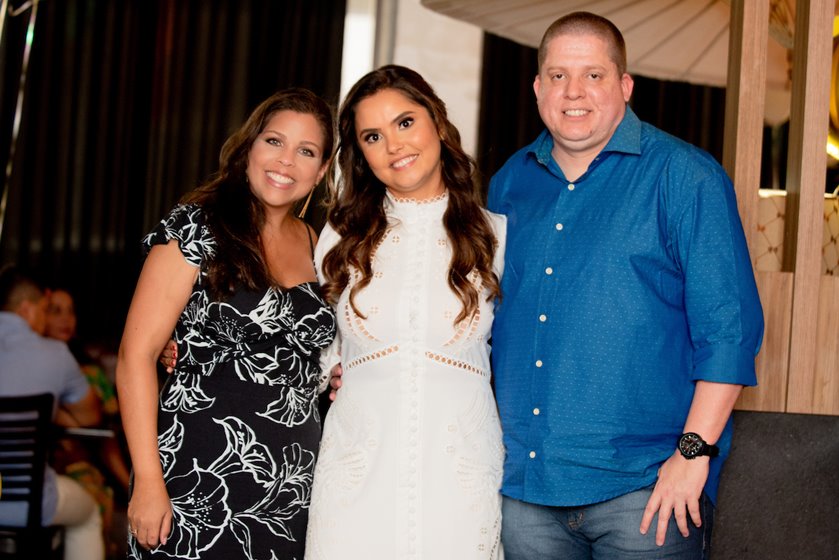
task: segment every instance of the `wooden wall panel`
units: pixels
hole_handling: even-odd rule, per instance
[[[820,302],[818,319],[817,344],[818,351],[814,386],[813,405],[813,412],[819,414],[839,415],[839,277],[831,276],[822,276],[820,288]]]
[[[785,238],[784,263],[793,263],[795,276],[793,291],[789,379],[786,412],[813,413],[818,356],[827,350],[819,346],[817,333],[822,260],[821,251],[823,224],[824,187],[826,171],[826,152],[832,49],[832,24],[835,0],[803,0],[796,3],[796,21],[793,54],[792,97],[787,175],[787,208],[785,222],[789,234]]]
[[[760,183],[763,125],[766,85],[766,73],[769,18],[769,2],[746,2],[741,0],[732,2],[729,41],[728,83],[726,88],[725,129],[723,152],[723,165],[734,184],[739,211],[749,246],[753,246],[758,224],[758,191]]]
[[[791,325],[793,274],[788,272],[758,271],[756,275],[757,284],[764,312],[765,328],[763,343],[756,362],[758,385],[744,389],[737,403],[736,408],[743,410],[775,412],[784,412],[786,407],[789,355],[789,341]]]
[[[834,0],[799,0],[795,5],[796,14],[793,55],[792,94],[787,168],[784,255],[783,272],[757,272],[756,276],[764,310],[766,329],[763,346],[756,362],[759,387],[744,390],[736,408],[750,410],[839,415],[839,289],[836,278],[822,276],[823,197],[826,165],[825,143],[827,138],[833,33]],[[769,1],[732,0],[728,90],[732,97],[726,105],[726,141],[723,160],[726,169],[735,182],[739,209],[751,247],[753,247],[758,191],[754,166],[756,134],[755,105],[745,95],[764,74],[763,60],[749,60],[750,56],[759,57],[768,33],[763,18]]]

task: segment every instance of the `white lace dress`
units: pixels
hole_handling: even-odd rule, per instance
[[[420,203],[389,198],[385,202],[391,226],[373,258],[373,281],[355,297],[362,318],[348,303],[348,287],[337,304],[340,356],[343,367],[343,384],[326,418],[314,480],[306,547],[306,559],[375,560],[416,559],[439,560],[500,559],[500,487],[504,454],[501,429],[490,384],[489,336],[494,307],[483,295],[478,313],[455,327],[453,323],[462,305],[445,280],[452,250],[441,220],[449,198],[445,194],[433,200]],[[506,226],[505,217],[488,213],[499,243],[493,269],[501,277]],[[339,235],[327,225],[320,237],[314,256],[318,266]]]

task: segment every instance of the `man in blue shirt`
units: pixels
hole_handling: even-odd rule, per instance
[[[492,352],[496,392],[507,453],[502,491],[504,498],[502,540],[507,560],[562,558],[706,558],[720,469],[731,445],[731,412],[743,385],[756,384],[754,361],[763,333],[762,313],[732,186],[723,169],[706,153],[640,121],[627,105],[633,88],[621,34],[611,21],[580,11],[557,20],[547,29],[539,50],[539,73],[533,82],[539,111],[547,129],[530,145],[517,152],[491,180],[488,209],[507,215],[508,227],[502,302],[496,312]]]
[[[10,266],[0,269],[0,396],[21,396],[52,392],[58,405],[56,423],[70,426],[69,416],[78,425],[94,425],[100,421],[99,401],[65,343],[42,336],[46,323],[47,298],[40,286],[15,267]],[[42,525],[56,524],[65,526],[65,560],[104,560],[105,555],[101,516],[95,501],[76,481],[47,467],[45,474],[42,507]],[[0,500],[0,525],[23,526],[26,522],[25,504]]]

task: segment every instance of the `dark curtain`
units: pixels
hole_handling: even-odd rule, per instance
[[[536,50],[490,34],[484,35],[482,90],[479,123],[479,143],[477,157],[480,171],[487,180],[518,149],[532,142],[543,128],[536,106],[533,82],[538,71]],[[661,81],[633,75],[635,83],[630,105],[639,118],[708,151],[720,162],[722,157],[725,89],[675,82]]]
[[[536,49],[530,48],[492,34],[484,33],[478,131],[478,144],[475,156],[486,188],[491,177],[513,153],[533,141],[544,127],[537,110],[533,85],[534,79],[538,72]]]
[[[216,168],[222,142],[260,101],[278,89],[291,86],[308,87],[335,106],[339,95],[345,1],[327,0],[41,0],[38,11],[19,136],[8,193],[8,203],[0,248],[1,262],[18,262],[48,283],[68,286],[76,296],[82,336],[116,345],[142,260],[139,241],[184,193],[208,178]],[[7,20],[0,52],[0,160],[7,163],[28,13]],[[316,222],[322,223],[322,214],[310,211]]]

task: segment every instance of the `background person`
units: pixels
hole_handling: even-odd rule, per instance
[[[0,396],[24,396],[51,392],[55,398],[56,408],[63,412],[53,420],[62,426],[62,418],[71,418],[74,425],[91,426],[100,422],[100,413],[96,397],[65,344],[42,336],[46,323],[47,296],[38,283],[14,266],[5,266],[0,273],[0,385]],[[59,475],[47,464],[44,482],[42,514],[42,524],[46,526],[54,524],[64,526],[64,560],[104,560],[105,554],[100,512],[92,497],[76,482],[67,476]],[[0,525],[25,526],[26,513],[22,503],[0,501]]]
[[[123,532],[120,528],[117,538],[108,538],[115,533],[114,520],[115,503],[119,503],[119,510],[123,511],[127,504],[130,469],[124,449],[124,436],[119,418],[119,408],[114,384],[102,364],[94,358],[77,335],[77,318],[74,299],[70,292],[60,287],[49,290],[46,318],[45,336],[66,343],[98,399],[96,405],[102,412],[102,420],[97,426],[113,431],[114,437],[85,437],[71,436],[59,439],[53,454],[53,464],[58,471],[69,476],[81,484],[99,504],[103,520],[103,529],[110,556],[117,553],[117,549],[124,544]],[[74,418],[70,417],[65,421],[68,426],[76,426]],[[124,521],[119,521],[120,526],[124,527]]]

